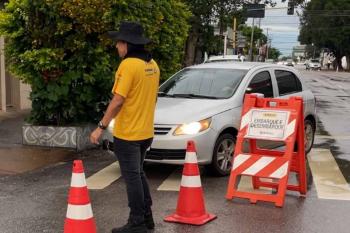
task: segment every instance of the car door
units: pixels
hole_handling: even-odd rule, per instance
[[[304,108],[304,114],[305,116],[309,113],[314,106],[314,98],[310,95],[312,94],[308,94],[308,91],[304,89],[300,80],[292,71],[279,69],[275,69],[274,72],[277,84],[278,96],[280,98],[288,98],[292,96],[300,96],[303,98]]]
[[[270,71],[268,70],[260,70],[254,74],[252,79],[250,81],[247,88],[246,89],[246,94],[255,93],[260,93],[265,95],[263,96],[267,98],[269,97],[273,97],[275,96],[274,92],[275,93],[273,84]]]
[[[247,88],[246,89],[246,93],[248,94],[253,93],[257,93],[264,94],[265,99],[266,98],[272,98],[275,96],[276,90],[275,85],[273,85],[273,81],[270,70],[260,70],[254,74],[252,79],[250,81]],[[274,148],[282,145],[283,144],[279,143],[273,141],[261,140],[257,140],[257,143],[260,148]],[[248,150],[248,146],[246,143],[244,146],[244,150],[246,151]]]

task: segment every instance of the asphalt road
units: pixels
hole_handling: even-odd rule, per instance
[[[348,100],[350,93],[350,74],[344,73],[302,71],[304,78],[317,97],[318,129],[313,153],[311,158],[313,168],[311,173],[314,179],[309,185],[309,191],[304,199],[296,193],[288,192],[285,201],[284,208],[276,208],[273,204],[260,202],[254,205],[245,200],[237,199],[228,202],[225,198],[228,177],[213,177],[203,171],[201,175],[202,184],[205,194],[206,207],[208,212],[218,215],[217,219],[203,226],[193,226],[169,223],[163,221],[164,217],[174,212],[178,195],[178,191],[163,191],[167,188],[171,190],[178,185],[182,167],[150,164],[145,167],[154,201],[153,210],[157,228],[152,232],[167,233],[206,233],[221,232],[225,233],[238,232],[306,232],[310,233],[331,232],[345,233],[350,232],[348,217],[350,210],[349,186],[350,136],[350,126],[348,114],[350,107]],[[67,201],[72,169],[72,162],[62,162],[39,169],[15,175],[0,175],[0,233],[53,233],[62,232],[67,208]],[[102,189],[89,191],[94,215],[99,232],[110,232],[111,228],[124,224],[127,219],[128,211],[125,186],[122,178],[114,174],[113,182]],[[74,155],[80,157],[84,162],[86,176],[89,180],[99,172],[115,162],[114,155],[100,150],[91,150]],[[333,169],[330,176],[327,167]],[[340,180],[345,179],[345,185]],[[331,164],[333,157],[335,162]],[[325,163],[325,167],[320,166]]]

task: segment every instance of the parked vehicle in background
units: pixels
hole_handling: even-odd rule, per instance
[[[199,165],[204,165],[218,175],[228,175],[232,168],[232,158],[235,147],[236,138],[240,123],[243,100],[246,93],[262,93],[265,97],[286,98],[293,96],[302,96],[304,101],[305,127],[305,150],[309,153],[313,144],[316,126],[315,98],[311,91],[307,88],[298,72],[294,69],[289,67],[265,63],[237,62],[211,62],[185,68],[174,75],[160,86],[155,115],[155,135],[152,146],[147,153],[145,161],[157,163],[174,164],[183,164],[185,160],[187,140],[193,140],[196,144]],[[109,129],[112,133],[113,125]]]
[[[306,70],[321,70],[321,64],[319,60],[317,59],[312,59],[308,62],[306,62],[305,67],[306,65]]]
[[[290,59],[288,60],[283,63],[284,65],[293,67],[295,65],[293,61]]]

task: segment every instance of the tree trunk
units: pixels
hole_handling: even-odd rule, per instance
[[[343,56],[339,54],[336,55],[335,65],[336,63],[335,69],[341,71],[339,70],[343,70],[342,65],[342,61],[341,60]]]
[[[186,42],[185,56],[183,64],[184,66],[185,67],[193,65],[195,63],[196,53],[197,44],[199,36],[199,35],[197,32],[191,31]]]
[[[194,62],[194,64],[198,64],[203,62],[203,53],[201,49],[199,48],[196,49],[196,54]]]

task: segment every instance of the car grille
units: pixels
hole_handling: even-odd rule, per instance
[[[164,135],[168,134],[171,129],[171,127],[163,127],[155,126],[154,131],[155,135]]]
[[[160,160],[165,159],[174,160],[185,159],[186,154],[186,150],[184,149],[155,149],[151,148],[148,152],[147,150],[146,159]]]

